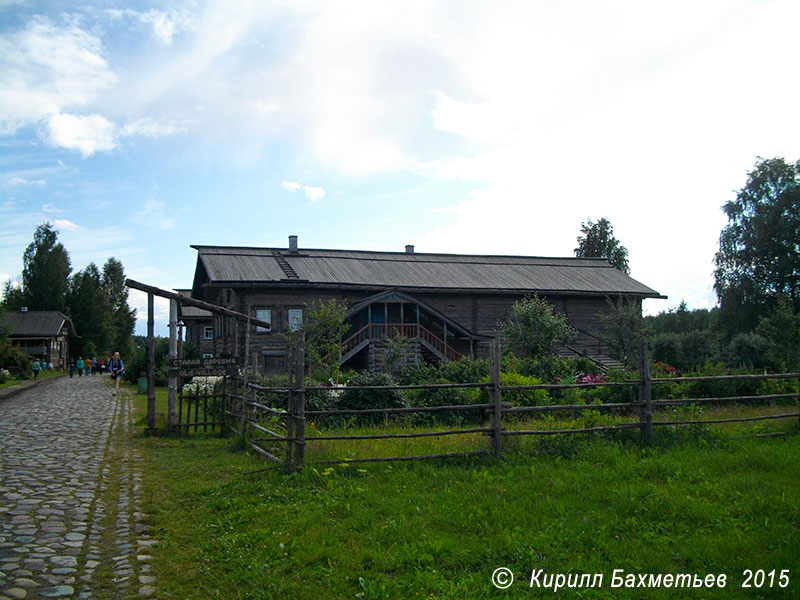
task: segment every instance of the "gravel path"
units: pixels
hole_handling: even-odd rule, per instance
[[[141,464],[131,442],[133,423],[130,396],[115,397],[101,376],[48,379],[0,402],[0,600],[26,598],[153,598],[156,594],[150,563],[149,548],[153,543],[140,510]]]

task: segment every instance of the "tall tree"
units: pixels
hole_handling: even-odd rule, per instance
[[[90,263],[84,270],[74,275],[70,281],[69,310],[71,318],[80,337],[73,341],[73,354],[85,356],[109,351],[108,301],[105,294],[101,287],[101,278],[99,270],[94,263]]]
[[[619,360],[627,367],[633,367],[638,364],[639,356],[639,345],[646,332],[646,325],[643,319],[641,301],[624,297],[620,297],[614,300],[607,298],[608,312],[598,315],[601,328],[598,337],[610,347],[613,356]]]
[[[3,298],[0,306],[7,310],[16,311],[26,305],[25,298],[22,288],[14,285],[10,279],[5,282],[3,289]]]
[[[721,231],[718,251],[715,257],[715,289],[720,302],[720,317],[728,332],[749,331],[757,324],[759,317],[767,314],[781,295],[788,298],[796,314],[800,309],[800,162],[788,163],[782,158],[764,159],[759,157],[744,187],[739,191],[735,200],[727,202],[723,207],[729,222]]]
[[[581,235],[577,238],[578,246],[574,251],[576,257],[599,257],[604,258],[615,267],[627,274],[630,272],[628,261],[628,250],[615,238],[612,225],[607,218],[601,218],[595,224],[590,218],[587,223],[581,223]]]
[[[133,343],[132,339],[136,318],[136,311],[128,306],[128,289],[125,285],[125,276],[122,263],[113,257],[108,259],[103,268],[101,286],[106,298],[108,314],[110,351],[119,351],[122,356],[131,356],[133,352]]]
[[[507,317],[500,324],[500,330],[510,351],[519,357],[536,358],[551,352],[554,346],[558,344],[564,344],[574,339],[576,333],[563,314],[555,313],[552,305],[540,296],[532,295],[518,301],[512,306]]]
[[[58,233],[48,221],[36,228],[33,241],[26,249],[23,255],[23,292],[26,304],[30,310],[49,310],[66,311],[67,294],[69,283],[68,279],[71,271],[70,259],[66,249],[57,240]]]
[[[339,361],[342,355],[341,340],[350,328],[346,320],[348,310],[347,304],[334,298],[326,303],[319,301],[307,306],[307,318],[304,327],[306,334],[306,356],[313,370],[320,372],[327,379],[336,379],[339,371]]]

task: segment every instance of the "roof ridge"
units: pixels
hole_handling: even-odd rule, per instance
[[[312,256],[316,252],[345,253],[355,253],[371,255],[390,255],[397,258],[412,259],[420,257],[463,257],[501,259],[505,258],[512,259],[528,259],[571,262],[576,261],[589,261],[603,263],[607,263],[606,258],[598,257],[551,256],[501,254],[478,254],[431,252],[419,252],[409,253],[402,251],[376,250],[342,249],[314,248],[302,248],[295,256]],[[272,254],[278,253],[282,255],[286,252],[286,248],[247,246],[203,245],[190,245],[190,247],[199,251],[212,249],[221,250],[230,250],[227,255],[236,255],[236,251],[256,250]]]

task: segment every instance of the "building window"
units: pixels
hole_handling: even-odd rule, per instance
[[[255,309],[255,315],[257,319],[272,323],[272,313],[271,309]],[[271,332],[272,328],[257,326],[256,328],[256,332]]]
[[[209,358],[213,358],[215,354],[211,353],[203,353],[202,356],[203,359]]]
[[[213,326],[204,326],[203,329],[203,339],[206,340],[212,340],[214,336]]]
[[[303,310],[298,308],[299,309],[288,309],[288,326],[290,331],[294,331],[302,329],[303,321]]]

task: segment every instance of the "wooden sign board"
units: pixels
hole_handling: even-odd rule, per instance
[[[238,363],[236,358],[219,358],[210,357],[206,358],[182,359],[169,359],[169,365],[171,369],[180,368],[220,367],[227,366],[234,366]]]
[[[185,368],[174,370],[170,370],[170,375],[182,377],[215,377],[235,374],[235,369],[225,368],[204,368]]]
[[[197,358],[195,359],[169,359],[169,375],[172,377],[211,377],[237,374],[237,358]]]

